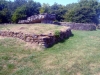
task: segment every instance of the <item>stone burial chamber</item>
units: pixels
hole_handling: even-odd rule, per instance
[[[19,20],[18,23],[20,24],[24,24],[37,23],[48,23],[53,24],[53,22],[56,18],[55,14],[52,14],[45,13],[41,14],[33,15],[29,17],[26,18],[28,19],[23,20]]]

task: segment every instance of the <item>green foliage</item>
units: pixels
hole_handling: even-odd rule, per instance
[[[60,35],[60,31],[58,30],[56,30],[54,34],[55,36],[59,37]]]
[[[6,55],[1,57],[3,60],[10,60],[10,57]]]
[[[1,66],[0,64],[0,70],[4,69],[3,68],[2,64]]]
[[[15,65],[13,64],[7,64],[8,69],[14,69],[15,67]]]
[[[27,18],[27,17],[32,15],[37,14],[39,13],[39,9],[38,9],[40,6],[40,4],[33,1],[28,1],[28,3],[27,4],[17,8],[12,16],[12,21],[16,23],[18,22],[18,20]]]
[[[27,17],[35,14],[39,14],[39,7],[41,7],[41,4],[37,2],[35,2],[32,0],[27,0],[29,1],[25,0],[14,0],[14,2],[4,0],[0,0],[0,23],[4,23],[13,22],[17,23],[19,21],[17,20],[23,19]]]
[[[70,10],[70,11],[66,13],[64,17],[65,19],[65,21],[69,22],[73,22],[74,15],[75,11],[74,10]]]
[[[10,21],[10,12],[7,5],[7,1],[5,0],[1,0],[0,3],[0,23],[5,23]]]
[[[12,21],[16,23],[17,23],[19,19],[22,19],[26,17],[25,12],[25,10],[26,12],[25,7],[21,7],[23,8],[17,8],[12,17]]]
[[[45,10],[42,6],[39,11],[40,13],[44,13],[45,11]]]
[[[55,3],[51,6],[51,10],[50,13],[52,14],[56,14],[56,21],[63,21],[64,19],[64,15],[67,11],[67,8],[66,10],[65,6]]]
[[[99,4],[98,0],[79,0],[79,1],[76,5],[69,5],[69,7],[72,7],[74,6],[74,10],[73,7],[72,9],[68,9],[68,12],[66,13],[64,19],[65,17],[65,21],[73,22],[84,23],[93,23],[98,24],[99,22],[98,23],[100,12],[99,13],[100,9],[99,6],[100,8],[100,2]]]
[[[35,0],[16,0],[12,1],[8,0],[0,0],[0,23],[7,23],[12,22],[17,23],[19,20],[24,19],[25,19],[30,16],[41,13],[48,13],[55,14],[56,16],[56,21],[62,21],[60,22],[65,21],[77,22],[86,23],[94,23],[98,24],[98,22],[100,14],[100,2],[97,0],[79,0],[78,3],[66,4],[68,5],[64,6],[60,4],[55,3],[52,5],[51,6],[47,3],[48,4],[43,3],[41,7],[41,4],[38,2],[33,1]]]
[[[50,5],[48,4],[43,3],[42,7],[41,7],[39,12],[42,13],[49,13],[50,11]]]
[[[64,7],[69,11],[73,9],[75,9],[80,6],[79,5],[78,3],[71,3],[73,4],[68,4]]]
[[[64,20],[64,16],[63,18],[64,14],[67,12],[67,8],[66,10],[65,6],[55,3],[51,6],[49,4],[45,4],[45,2],[40,9],[40,13],[47,13],[56,14],[56,21],[63,21]]]
[[[79,8],[75,10],[73,10],[67,13],[66,18],[67,21],[79,23],[96,23],[97,24],[98,23],[98,19],[97,18],[96,13],[92,8],[86,7],[83,7]]]

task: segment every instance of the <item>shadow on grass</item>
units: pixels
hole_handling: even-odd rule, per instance
[[[58,40],[57,42],[46,48],[50,48],[59,43],[63,43],[71,37],[75,36],[73,35],[75,34],[71,34],[70,37],[66,37],[68,38]]]
[[[60,41],[55,44],[62,43],[63,43],[71,37],[75,36],[74,35],[73,33],[71,36]]]

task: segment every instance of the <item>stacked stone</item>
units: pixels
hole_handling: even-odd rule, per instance
[[[96,24],[88,23],[79,23],[67,22],[60,22],[60,25],[67,26],[68,28],[68,25],[71,29],[78,30],[82,30],[91,31],[96,30]]]
[[[53,23],[53,22],[56,18],[55,14],[50,14],[45,13],[41,14],[35,15],[29,17],[25,20],[19,20],[18,22],[19,24],[23,24],[36,23]]]
[[[12,37],[17,38],[18,38],[25,41],[26,42],[35,43],[46,48],[51,46],[58,42],[61,42],[59,41],[66,39],[64,38],[68,38],[72,35],[71,30],[72,29],[69,29],[65,31],[61,31],[59,36],[53,35],[54,34],[44,35],[37,35],[33,34],[35,35],[31,34],[25,34],[21,32],[17,32],[7,31],[0,31],[0,36]]]

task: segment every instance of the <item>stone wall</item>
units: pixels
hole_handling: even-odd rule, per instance
[[[72,29],[77,30],[82,30],[91,31],[96,30],[96,24],[86,23],[79,23],[67,22],[60,22],[59,25],[68,26]]]
[[[53,46],[55,43],[60,42],[60,41],[66,39],[64,38],[69,38],[72,34],[70,27],[69,29],[68,29],[64,31],[60,31],[60,32],[59,36],[54,35],[51,33],[47,35],[42,35],[44,34],[39,35],[25,34],[21,32],[17,32],[7,31],[0,31],[0,36],[3,36],[6,37],[4,36],[8,37],[12,37],[21,39],[25,41],[26,42],[35,43],[46,48]]]
[[[53,23],[53,22],[56,18],[55,14],[51,14],[43,13],[44,14],[33,15],[29,17],[25,20],[18,20],[20,21],[17,23],[22,24],[37,23]]]

